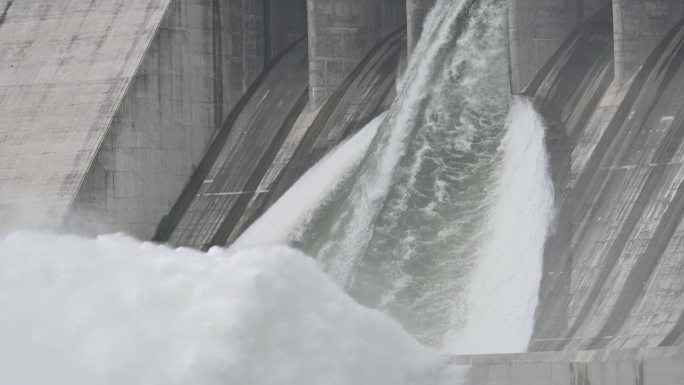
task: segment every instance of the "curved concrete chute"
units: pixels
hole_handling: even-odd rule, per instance
[[[684,27],[681,23],[656,49],[636,77],[625,88],[613,83],[612,60],[604,54],[610,43],[599,49],[602,38],[592,32],[592,25],[586,25],[556,58],[554,66],[532,94],[550,123],[548,137],[558,195],[559,212],[555,234],[547,241],[545,264],[536,329],[530,348],[540,350],[623,349],[674,345],[680,340],[682,312],[682,248],[684,244],[684,173],[681,169],[684,153],[684,103],[675,96],[684,93]]]
[[[175,244],[207,249],[214,245],[222,245],[235,239],[317,160],[338,143],[359,129],[383,110],[392,98],[398,68],[401,56],[405,51],[405,32],[401,30],[391,35],[376,46],[357,66],[321,109],[312,111],[302,105],[306,100],[300,99],[287,114],[285,108],[281,112],[278,139],[273,141],[260,160],[229,158],[229,148],[224,148],[206,176],[201,178],[205,183],[193,192],[187,189],[168,218],[172,230],[169,241]],[[227,170],[256,168],[251,175],[242,177],[240,193],[208,190],[215,186],[218,166]],[[258,89],[292,88],[280,80],[279,84],[260,85]],[[237,116],[244,114],[252,100],[257,100],[261,91],[256,91]],[[277,64],[271,71],[282,74],[277,68],[283,64]],[[259,107],[253,111],[268,111],[268,107]],[[197,188],[199,178],[195,175],[193,185]],[[269,73],[267,77],[279,78]],[[226,147],[232,143],[227,138]],[[294,103],[294,98],[287,103]]]
[[[283,126],[294,109],[302,110],[301,98],[307,89],[307,43],[302,40],[284,53],[275,63],[256,83],[230,115],[220,133],[215,137],[205,158],[169,215],[166,223],[162,223],[156,239],[163,241],[166,237],[173,244],[204,248],[211,245],[211,241],[221,226],[225,217],[242,195],[257,192],[247,191],[252,177],[262,169],[261,160],[273,151],[272,145],[282,139],[283,131],[292,128]]]
[[[341,141],[357,131],[385,109],[393,98],[399,64],[405,49],[406,32],[399,30],[378,44],[357,66],[320,110],[304,136],[275,186],[271,195],[269,206],[287,190],[303,173],[324,156],[327,152]]]

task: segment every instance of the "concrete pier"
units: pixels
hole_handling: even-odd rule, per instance
[[[610,0],[583,0],[577,1],[555,0],[509,0],[509,25],[511,80],[511,87],[514,94],[523,92],[537,73],[567,39],[580,23],[593,15],[599,10],[610,5]]]
[[[314,109],[320,107],[368,52],[388,34],[404,25],[405,17],[396,17],[390,15],[403,15],[405,3],[399,0],[308,0],[309,35],[310,107]]]
[[[622,84],[629,80],[641,67],[648,56],[662,40],[665,36],[684,15],[684,2],[677,0],[613,0],[615,43],[615,51],[616,81]]]
[[[265,4],[266,8],[265,12],[267,19],[265,25],[267,31],[266,36],[265,48],[267,51],[267,56],[266,61],[269,62],[287,49],[295,41],[307,35],[307,9],[306,0],[266,0]]]

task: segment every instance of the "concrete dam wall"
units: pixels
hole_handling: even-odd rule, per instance
[[[390,0],[335,2],[297,0],[201,1],[177,0],[141,1],[1,1],[3,61],[9,64],[0,69],[4,123],[2,127],[3,145],[0,176],[0,229],[25,228],[64,229],[92,234],[123,231],[144,239],[151,239],[160,220],[167,215],[201,162],[209,146],[231,120],[230,111],[243,107],[258,82],[293,44],[306,38],[304,57],[307,76],[299,85],[309,88],[307,113],[312,114],[343,84],[349,73],[383,40],[406,25],[405,2]],[[383,67],[386,74],[394,69]]]
[[[231,243],[306,171],[327,152],[385,110],[394,100],[395,84],[408,54],[414,48],[433,0],[70,0],[0,0],[0,233],[20,226],[94,234],[122,231],[141,238],[201,249]],[[526,354],[454,357],[455,364],[471,366],[472,384],[684,384],[684,50],[684,2],[676,0],[508,0],[511,92],[528,96],[545,118],[557,210],[555,228],[547,242],[534,334]]]
[[[306,10],[303,1],[277,2],[279,6],[266,9],[263,1],[41,1],[3,1],[1,30],[3,55],[2,80],[3,141],[0,228],[14,227],[81,228],[86,221],[89,232],[126,231],[144,238],[151,237],[160,218],[166,214],[202,157],[211,137],[271,57],[306,34]],[[288,23],[280,22],[266,28],[271,13],[281,15],[289,12]]]

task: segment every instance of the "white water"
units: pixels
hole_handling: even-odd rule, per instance
[[[462,328],[452,325],[446,346],[449,351],[456,354],[512,353],[525,351],[533,331],[535,310],[538,302],[538,292],[541,279],[544,245],[553,216],[554,195],[544,137],[545,129],[541,119],[529,102],[515,97],[507,123],[507,128],[501,148],[502,155],[492,195],[493,204],[487,213],[486,232],[481,241],[482,255],[477,261],[471,274],[465,297],[465,319]]]
[[[326,222],[332,218],[332,227],[312,236],[315,240],[307,242],[316,246],[310,250],[325,267],[327,272],[344,287],[350,287],[354,276],[354,270],[373,237],[373,224],[378,216],[392,184],[394,174],[399,164],[416,132],[416,127],[422,124],[419,120],[423,102],[432,93],[437,93],[445,84],[436,82],[435,75],[443,70],[441,57],[445,50],[456,50],[449,45],[454,44],[457,21],[469,1],[465,0],[454,1],[440,0],[435,5],[434,9],[428,14],[421,37],[413,53],[396,100],[388,112],[380,130],[372,145],[349,193],[339,206],[332,207],[332,213],[326,215]]]
[[[374,119],[354,136],[340,145],[302,176],[278,201],[275,205],[271,208],[237,239],[233,246],[239,248],[256,245],[275,244],[286,244],[300,237],[317,209],[326,202],[335,191],[348,179],[367,151],[369,146],[385,116],[384,112]]]
[[[446,367],[447,357],[417,343],[395,321],[378,311],[360,306],[324,273],[312,259],[286,246],[215,248],[206,254],[186,249],[175,250],[117,235],[88,240],[69,236],[34,233],[14,233],[0,243],[0,383],[16,385],[191,384],[456,384],[465,376],[457,370]],[[551,212],[552,196],[543,139],[543,126],[527,101],[517,99],[513,105],[501,151],[502,157],[492,200],[483,257],[476,263],[469,285],[465,328],[454,327],[446,352],[459,354],[524,351],[530,335],[540,273],[543,242]],[[316,168],[344,176],[349,170],[335,167],[341,155],[332,155]],[[316,178],[303,178],[296,189],[320,190]],[[305,219],[312,208],[304,206],[290,215]],[[325,194],[316,194],[319,204],[326,200]]]
[[[443,368],[442,359],[410,338],[399,326],[382,313],[359,306],[325,275],[311,259],[287,247],[247,249],[232,253],[216,249],[208,255],[189,250],[173,250],[119,236],[107,236],[92,240],[46,234],[16,233],[0,241],[0,384],[8,385],[193,384],[203,385],[218,384],[310,385],[329,384],[436,384]]]

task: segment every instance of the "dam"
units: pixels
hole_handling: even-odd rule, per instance
[[[669,0],[0,0],[0,294],[0,340],[0,382],[30,385],[47,382],[78,384],[143,383],[252,384],[457,384],[678,385],[684,383],[684,95],[684,1]],[[48,364],[49,376],[31,371],[35,362]]]

